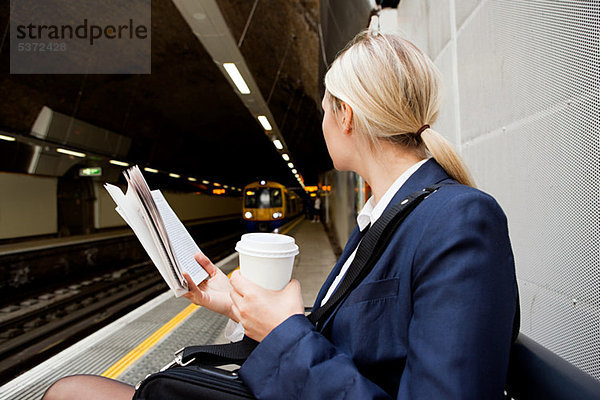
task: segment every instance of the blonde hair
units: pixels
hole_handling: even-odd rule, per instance
[[[337,57],[330,67],[325,77],[326,95],[330,97],[334,114],[340,111],[342,101],[348,104],[353,112],[353,129],[364,134],[370,144],[377,146],[380,140],[387,140],[414,151],[421,159],[431,155],[453,179],[465,185],[474,186],[474,182],[466,166],[451,144],[441,134],[430,128],[425,129],[419,136],[416,132],[425,125],[433,123],[437,118],[439,111],[439,73],[432,61],[410,42],[392,34],[371,34],[365,30],[356,36]]]

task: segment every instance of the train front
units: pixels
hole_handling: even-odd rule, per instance
[[[273,231],[283,225],[285,205],[284,186],[275,182],[260,181],[251,183],[244,188],[244,200],[243,217],[246,221],[248,232],[260,231],[267,232]]]

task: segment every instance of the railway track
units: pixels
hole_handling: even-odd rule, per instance
[[[160,275],[149,260],[69,286],[22,302],[5,309],[0,315],[0,386],[19,374],[62,350],[165,291],[167,287]],[[232,252],[241,232],[236,232],[198,245],[215,262]]]

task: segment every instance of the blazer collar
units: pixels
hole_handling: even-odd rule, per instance
[[[443,168],[431,157],[427,162],[422,165],[418,170],[414,172],[401,188],[396,193],[386,208],[386,209],[395,204],[403,200],[411,194],[417,191],[446,180],[452,181],[452,180]]]

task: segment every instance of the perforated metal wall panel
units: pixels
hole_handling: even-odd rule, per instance
[[[426,50],[435,61],[444,76],[446,91],[444,107],[435,128],[457,143],[474,175],[479,187],[495,196],[507,214],[516,260],[521,299],[522,331],[529,336],[594,377],[600,379],[600,7],[600,1],[536,0],[402,0],[398,11],[401,30]],[[441,28],[450,24],[450,34]],[[449,13],[439,13],[440,9],[450,9]]]

